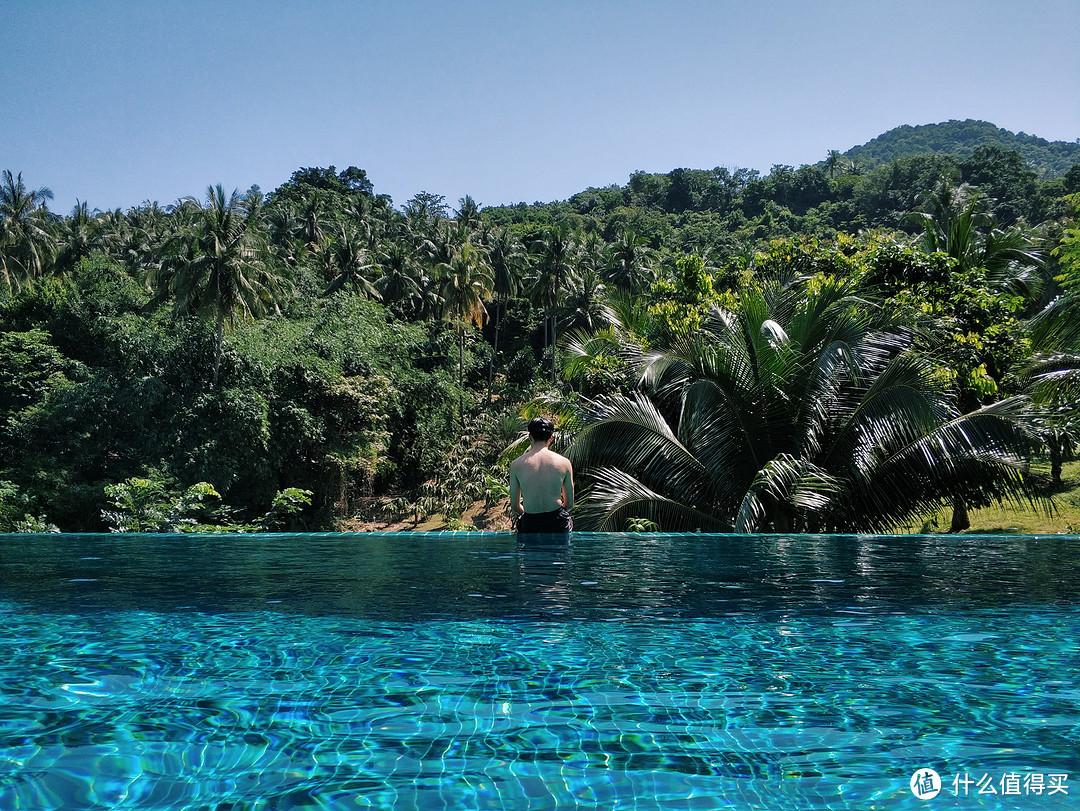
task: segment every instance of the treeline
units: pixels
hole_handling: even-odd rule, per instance
[[[988,122],[968,119],[963,121],[954,120],[941,123],[916,126],[905,125],[898,127],[844,153],[848,159],[857,158],[866,165],[873,166],[891,162],[899,158],[934,153],[949,155],[959,160],[970,158],[977,149],[988,147],[1019,154],[1024,166],[1033,171],[1041,181],[1061,177],[1080,160],[1080,138],[1073,142],[1051,141],[1021,132],[1013,133]]]
[[[1061,462],[1075,445],[1076,281],[1080,276],[1074,195],[1080,192],[1080,164],[1054,180],[1040,180],[1013,154],[987,147],[960,161],[938,155],[907,157],[868,170],[832,152],[819,166],[777,167],[768,175],[722,169],[633,175],[627,186],[591,189],[558,203],[483,208],[467,196],[452,209],[441,196],[422,192],[398,208],[356,168],[305,168],[269,195],[210,188],[204,198],[99,213],[80,203],[67,217],[48,212],[49,191],[6,171],[0,184],[0,529],[330,529],[349,519],[441,513],[452,527],[468,505],[504,496],[503,452],[519,438],[522,417],[540,408],[561,414],[563,444],[576,457],[583,494],[582,528],[895,529],[946,505],[957,512],[1001,498],[1037,499],[1041,492],[1027,465],[1039,453]]]
[[[905,220],[907,214],[920,206],[920,200],[933,192],[942,179],[955,186],[966,184],[979,191],[988,212],[999,224],[1034,226],[1066,215],[1064,197],[1080,192],[1080,162],[1072,166],[1063,176],[1041,181],[1018,152],[982,145],[964,160],[937,153],[906,156],[874,167],[833,150],[821,164],[798,167],[776,166],[764,177],[754,170],[715,168],[711,170],[676,169],[664,174],[634,173],[627,185],[585,190],[560,203],[506,206],[484,212],[491,222],[512,228],[520,237],[528,240],[556,221],[568,221],[588,231],[596,230],[605,241],[614,241],[623,230],[632,230],[653,248],[670,251],[750,256],[766,240],[803,234],[827,237],[837,232],[855,233],[876,227],[914,233],[918,228]]]

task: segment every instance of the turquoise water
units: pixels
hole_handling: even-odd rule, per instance
[[[572,546],[519,547],[512,535],[455,533],[439,535],[118,536],[114,535],[0,536],[0,809],[69,808],[388,808],[427,809],[490,808],[761,809],[1071,808],[1080,803],[1080,538],[576,535]],[[913,772],[936,769],[944,787],[935,799],[919,800],[908,786]]]

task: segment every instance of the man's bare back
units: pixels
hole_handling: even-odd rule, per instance
[[[512,462],[510,470],[510,492],[511,508],[516,516],[524,513],[533,515],[572,510],[574,502],[573,470],[569,460],[549,448],[552,437],[553,426],[550,421],[539,418],[530,424],[531,448]],[[539,428],[534,427],[538,422],[542,423]]]
[[[572,467],[568,459],[544,446],[528,451],[511,463],[511,501],[520,513],[521,505],[527,513],[541,513],[564,508],[569,511],[573,505]],[[520,501],[515,501],[514,495],[520,496]]]

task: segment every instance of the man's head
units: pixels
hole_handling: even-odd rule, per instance
[[[529,434],[532,441],[536,442],[549,440],[553,435],[555,426],[551,420],[545,417],[535,417],[529,424]]]

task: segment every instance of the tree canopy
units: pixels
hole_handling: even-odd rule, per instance
[[[7,170],[0,182],[0,530],[57,527],[68,530],[138,527],[337,527],[383,515],[441,514],[451,527],[471,504],[504,498],[503,465],[528,416],[541,409],[556,413],[581,479],[580,526],[799,531],[902,530],[946,509],[960,528],[967,509],[999,500],[1042,503],[1030,463],[1041,455],[1059,462],[1080,445],[1077,435],[1079,166],[1043,171],[1015,146],[1025,144],[1059,156],[1073,153],[1026,137],[992,141],[981,126],[953,128],[971,148],[879,153],[829,151],[817,166],[776,166],[767,174],[725,167],[632,173],[626,185],[587,189],[564,201],[485,207],[467,195],[453,209],[440,194],[423,191],[396,208],[357,167],[303,167],[269,195],[210,186],[205,196],[102,213],[81,202],[66,216],[48,211],[50,192]]]

